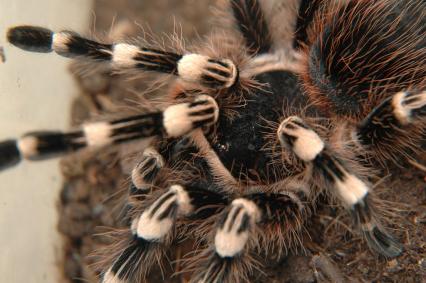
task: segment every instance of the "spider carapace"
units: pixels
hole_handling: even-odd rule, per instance
[[[55,52],[62,56],[90,60],[95,64],[107,64],[114,70],[139,74],[157,73],[160,80],[169,82],[169,87],[162,97],[151,102],[158,110],[109,120],[89,122],[70,132],[40,131],[26,134],[21,139],[0,142],[0,165],[4,168],[17,164],[21,159],[41,159],[90,147],[124,146],[132,140],[153,137],[151,146],[145,149],[140,160],[131,173],[131,184],[126,204],[129,229],[114,234],[115,243],[107,252],[101,282],[142,282],[152,267],[168,261],[167,250],[179,239],[190,238],[194,240],[194,250],[183,261],[184,270],[191,274],[191,282],[247,282],[263,266],[258,257],[267,254],[285,255],[287,248],[301,245],[296,239],[314,208],[320,194],[327,194],[349,211],[356,227],[372,250],[386,257],[396,257],[404,251],[402,245],[387,232],[380,220],[373,182],[393,162],[416,159],[422,152],[421,145],[426,123],[426,99],[425,84],[426,42],[425,3],[421,0],[398,1],[394,0],[314,1],[284,0],[272,7],[268,1],[246,0],[221,1],[217,18],[223,19],[227,26],[214,31],[206,44],[183,48],[184,44],[163,47],[145,42],[99,43],[69,31],[53,32],[42,27],[20,26],[11,28],[7,35],[10,43],[25,50],[37,52]]]

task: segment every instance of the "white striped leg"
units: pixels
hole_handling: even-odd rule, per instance
[[[256,272],[261,270],[261,263],[254,258],[254,254],[267,254],[271,252],[278,255],[286,253],[288,247],[296,243],[288,241],[300,230],[303,219],[304,203],[307,197],[301,190],[300,195],[291,193],[258,193],[246,195],[242,198],[235,199],[224,212],[217,225],[214,238],[214,245],[203,251],[199,257],[195,257],[191,264],[189,269],[194,270],[191,282],[214,282],[218,283],[245,282],[250,282],[250,278]],[[283,235],[292,235],[289,237],[277,237],[278,234]]]
[[[358,134],[363,143],[370,144],[374,138],[378,138],[385,133],[379,131],[389,131],[394,127],[400,128],[406,125],[418,122],[426,118],[426,91],[408,91],[404,92],[399,92],[385,100],[370,113],[360,125]]]
[[[22,159],[36,160],[45,159],[55,155],[72,152],[85,147],[97,147],[121,143],[127,141],[160,135],[164,135],[168,137],[179,137],[184,135],[197,128],[210,126],[216,122],[218,118],[218,107],[215,100],[211,96],[200,95],[192,103],[183,103],[170,106],[162,112],[157,112],[148,114],[133,116],[121,119],[105,122],[97,122],[84,124],[81,129],[67,133],[48,131],[44,131],[28,133],[18,140],[9,140],[0,142],[0,168],[6,168],[16,164]]]
[[[414,135],[412,126],[419,126],[422,130],[426,125],[426,91],[407,91],[397,93],[384,101],[371,112],[360,124],[355,131],[354,135],[359,142],[364,146],[368,147],[372,146],[377,148],[380,152],[385,151],[389,151],[387,156],[393,156],[394,152],[399,150],[394,146],[399,139],[410,138]]]
[[[238,282],[242,279],[248,279],[249,274],[259,267],[257,261],[254,261],[247,251],[249,243],[257,224],[261,219],[261,211],[257,205],[252,201],[246,198],[239,198],[232,201],[227,210],[225,210],[217,225],[214,238],[214,246],[203,251],[199,258],[197,258],[190,264],[190,269],[194,270],[191,280],[191,282],[206,282],[217,283],[222,282],[227,283],[234,282]]]
[[[147,147],[143,152],[142,157],[138,164],[133,168],[131,176],[131,182],[129,192],[130,196],[139,196],[144,195],[149,192],[153,182],[155,178],[159,172],[164,166],[165,162],[162,156],[157,150],[152,147]]]
[[[229,258],[234,257],[243,252],[246,244],[249,238],[249,234],[254,225],[260,220],[261,216],[260,210],[255,203],[247,199],[240,198],[235,200],[231,203],[231,207],[230,209],[220,223],[216,232],[214,240],[215,251],[221,258]]]
[[[211,88],[228,88],[234,85],[238,78],[238,70],[234,63],[228,59],[218,59],[198,54],[178,54],[150,48],[141,47],[125,43],[105,44],[84,38],[73,32],[67,31],[62,31],[56,33],[44,28],[32,26],[18,26],[9,29],[7,37],[9,42],[18,47],[25,50],[35,52],[49,52],[54,51],[61,56],[70,57],[80,57],[103,61],[111,62],[114,67],[121,69],[136,69],[144,71],[152,71],[177,75],[184,81],[194,83],[198,83]]]
[[[127,201],[122,211],[121,219],[126,223],[130,223],[131,219],[129,212],[135,207],[145,200],[148,194],[152,192],[155,185],[155,180],[157,176],[164,166],[165,162],[163,158],[159,152],[152,147],[147,147],[143,152],[141,159],[132,170]]]
[[[272,223],[285,226],[289,230],[293,225],[289,222],[301,222],[303,203],[308,199],[302,190],[300,194],[290,193],[258,193],[246,195],[242,198],[236,199],[232,202],[229,210],[221,220],[218,226],[214,240],[215,251],[221,258],[231,258],[242,254],[249,239],[250,234],[256,226],[262,226],[262,230]],[[273,242],[274,238],[269,240]]]
[[[127,223],[132,220],[129,214],[132,208],[136,206],[146,199],[146,196],[152,192],[154,187],[154,183],[156,178],[158,174],[164,166],[165,162],[163,158],[159,152],[152,147],[147,147],[143,152],[141,159],[132,170],[127,201],[122,211],[121,219]]]
[[[136,218],[132,221],[130,230],[132,235],[132,239],[120,253],[111,266],[104,275],[102,283],[125,282],[138,282],[144,279],[153,265],[157,264],[161,265],[163,258],[170,246],[176,222],[178,219],[191,217],[200,218],[206,218],[206,213],[210,215],[215,211],[212,207],[219,204],[223,204],[226,200],[219,194],[199,188],[191,187],[185,187],[178,185],[173,185],[165,193],[161,195]]]
[[[333,190],[332,190],[341,200],[343,205],[350,210],[353,214],[355,222],[361,226],[362,231],[366,238],[367,242],[371,248],[387,257],[394,257],[398,255],[402,252],[401,246],[389,235],[380,226],[373,217],[369,206],[368,195],[370,189],[369,185],[347,169],[339,157],[328,152],[323,141],[315,131],[305,124],[303,120],[295,116],[291,116],[282,122],[277,133],[281,144],[294,152],[296,156],[307,163],[312,164],[315,173],[323,178]],[[314,182],[318,179],[314,176]]]

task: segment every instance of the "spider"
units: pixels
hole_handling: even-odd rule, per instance
[[[39,160],[88,148],[122,146],[133,140],[152,138],[151,146],[146,148],[132,172],[125,218],[129,227],[113,234],[115,241],[103,263],[102,283],[143,282],[154,265],[163,266],[172,244],[186,238],[194,238],[194,248],[183,261],[184,270],[191,273],[191,282],[249,282],[262,268],[261,258],[269,254],[285,255],[288,249],[300,245],[297,240],[307,218],[314,212],[320,195],[326,195],[349,211],[354,225],[372,250],[390,259],[403,253],[403,247],[385,228],[381,221],[373,181],[383,171],[389,170],[393,164],[415,159],[423,153],[420,146],[425,133],[426,115],[425,67],[426,56],[425,3],[421,0],[285,1],[274,13],[273,22],[266,8],[267,1],[247,0],[222,1],[217,19],[229,20],[228,27],[211,35],[207,44],[187,48],[181,41],[166,47],[145,42],[100,43],[68,31],[54,32],[41,27],[17,26],[7,32],[9,42],[22,49],[34,52],[55,52],[62,56],[105,64],[120,72],[138,74],[154,73],[171,84],[163,97],[152,99],[153,109],[132,115],[125,113],[115,119],[87,122],[81,128],[68,132],[40,131],[28,133],[16,140],[7,140],[0,143],[0,165],[2,169],[15,165],[22,159]]]

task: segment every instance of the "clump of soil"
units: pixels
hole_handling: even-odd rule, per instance
[[[398,258],[389,261],[380,257],[369,251],[364,241],[349,228],[351,221],[341,211],[329,205],[321,205],[305,226],[310,235],[302,239],[305,250],[302,254],[286,256],[278,262],[272,261],[266,263],[265,272],[256,282],[268,282],[272,283],[285,282],[301,283],[316,282],[422,282],[426,276],[426,186],[425,173],[412,166],[403,170],[396,168],[386,182],[390,184],[390,189],[379,195],[385,200],[395,203],[395,207],[401,207],[398,222],[391,224],[396,237],[402,241],[406,251]],[[96,258],[91,255],[98,249],[107,244],[109,240],[103,233],[106,227],[118,228],[124,226],[120,221],[121,209],[120,205],[127,192],[127,181],[132,163],[129,158],[122,158],[133,152],[141,152],[144,146],[143,142],[130,147],[125,153],[116,148],[111,149],[106,152],[84,152],[63,159],[61,163],[64,180],[59,206],[60,220],[58,226],[65,239],[65,250],[62,268],[67,282],[96,282],[100,271],[94,264]],[[136,0],[110,1],[97,0],[94,5],[95,25],[91,30],[99,31],[97,35],[112,40],[123,36],[138,36],[141,31],[138,23],[147,23],[155,34],[172,33],[176,28],[175,23],[180,23],[183,37],[190,40],[207,33],[211,29],[207,21],[211,15],[207,6],[216,1],[173,1],[167,0],[145,1]],[[128,81],[106,69],[99,68],[85,76],[81,70],[82,66],[74,64],[71,68],[81,89],[81,93],[72,104],[72,122],[76,125],[101,113],[118,111],[117,105],[129,105],[137,99],[137,93],[147,87],[143,82]],[[153,273],[149,282],[185,282],[179,277],[163,280],[160,273]],[[111,30],[106,36],[101,32]]]

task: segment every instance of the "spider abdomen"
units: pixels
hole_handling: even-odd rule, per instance
[[[310,33],[310,39],[311,45],[306,50],[309,63],[306,66],[304,82],[310,94],[317,102],[338,115],[361,117],[369,113],[373,107],[385,98],[394,93],[413,87],[424,88],[426,72],[424,67],[426,63],[426,51],[425,20],[423,14],[426,8],[424,1],[373,1],[361,1],[351,1],[347,4],[337,8],[332,7],[332,13],[317,17],[317,21]]]

